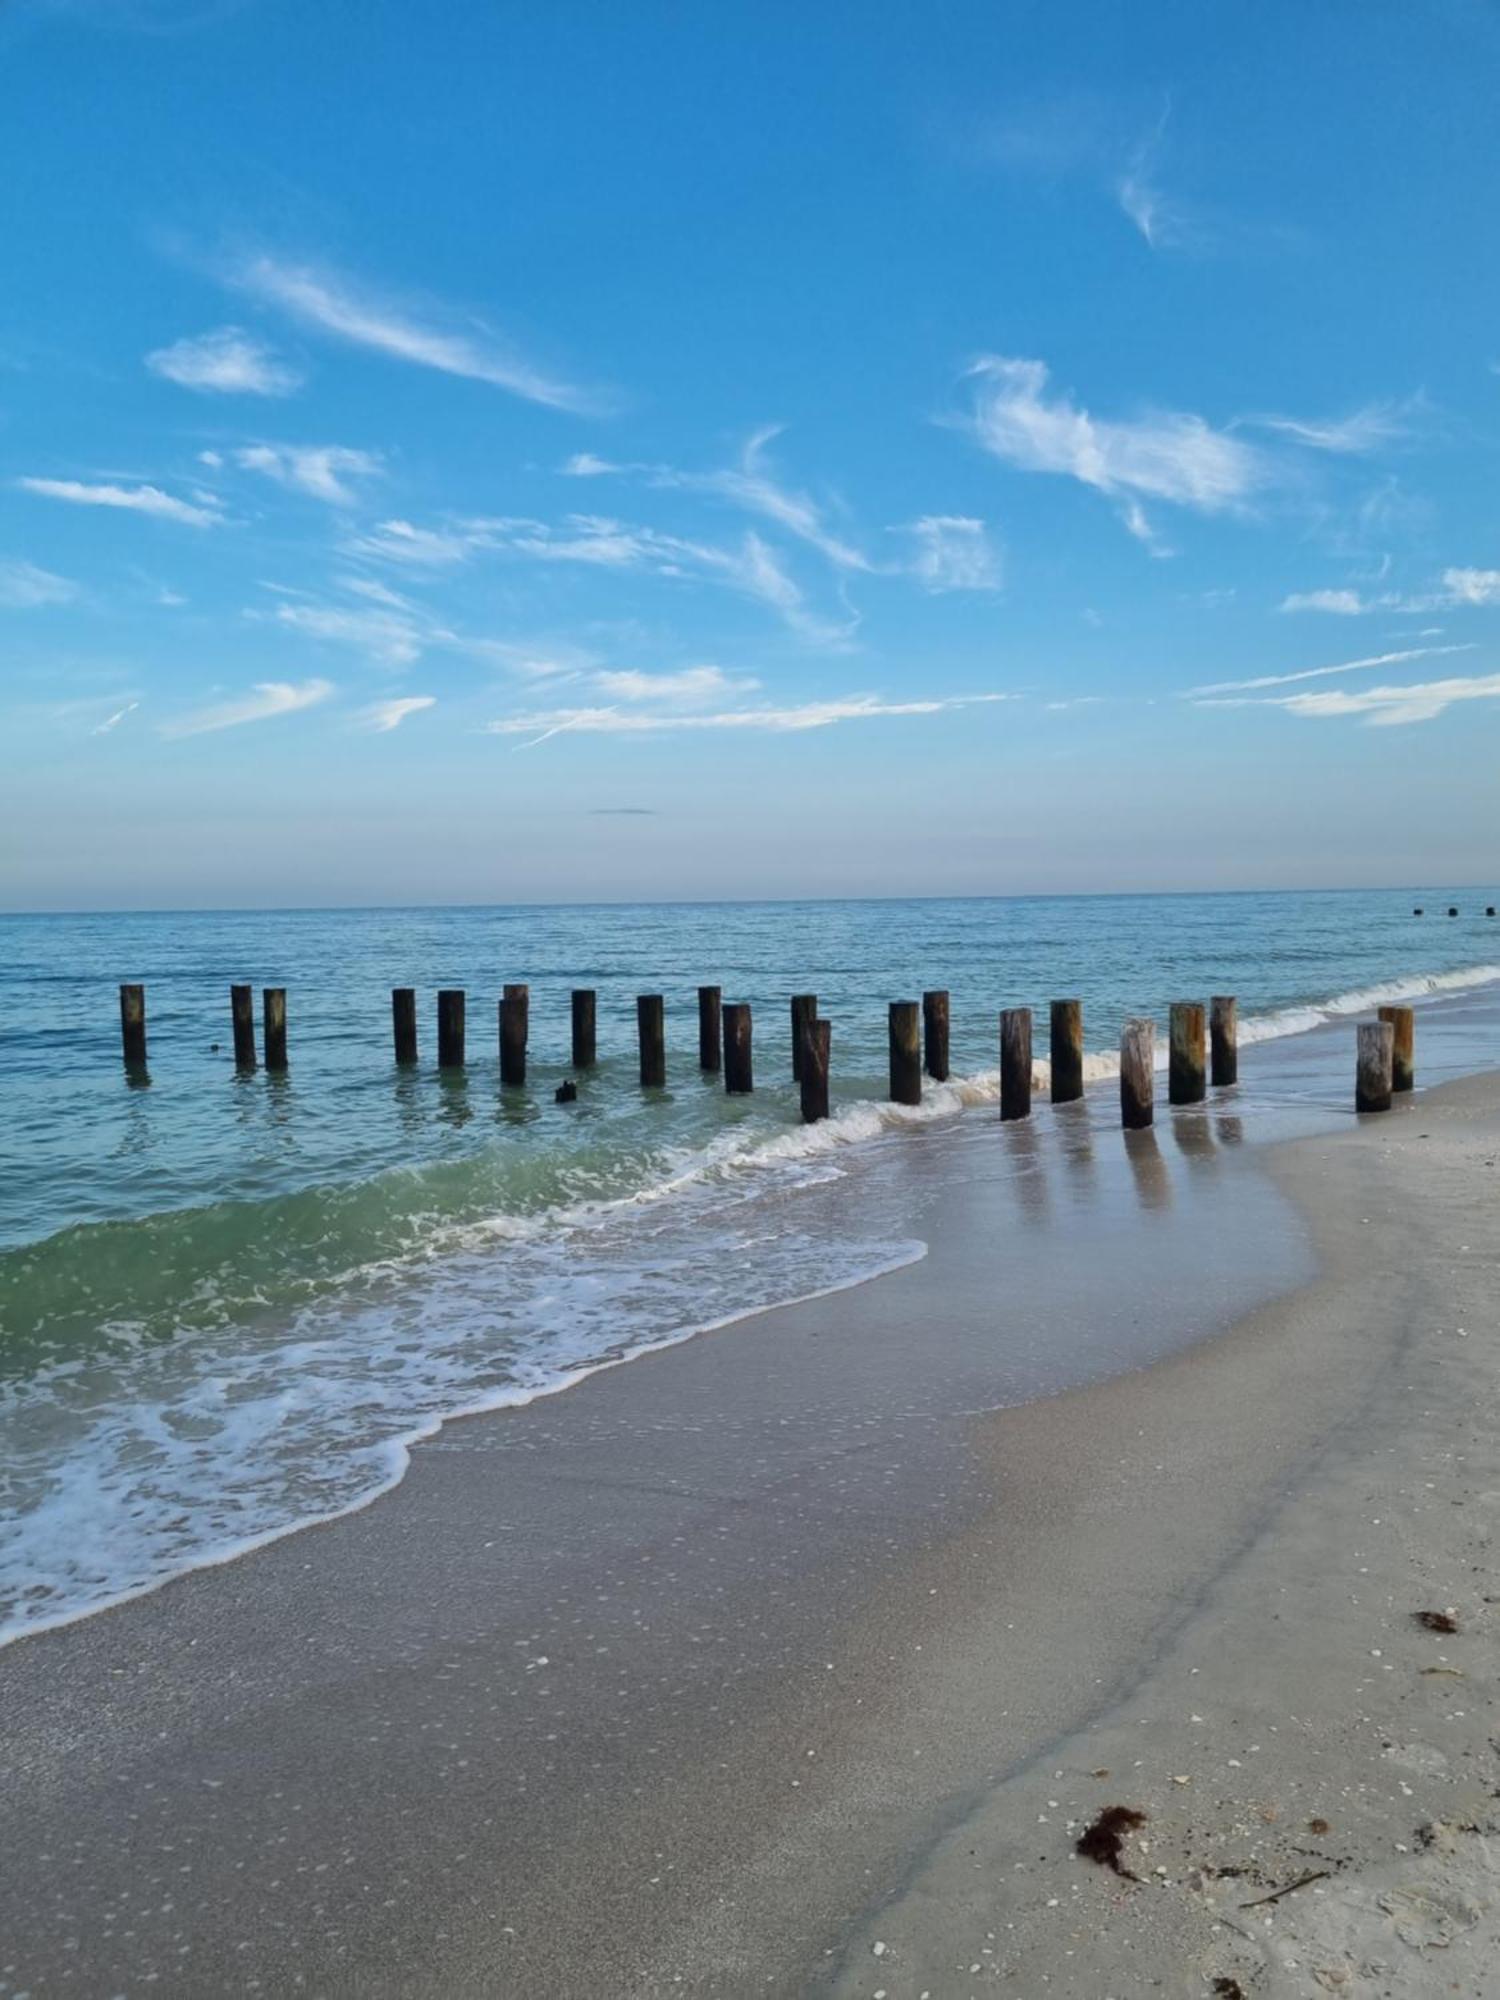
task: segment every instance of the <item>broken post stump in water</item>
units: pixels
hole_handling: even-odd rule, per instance
[[[574,989],[571,994],[571,1047],[572,1063],[575,1068],[590,1067],[596,1062],[596,994],[594,989]]]
[[[922,1100],[919,1007],[916,1001],[889,1002],[888,1022],[890,1093],[892,1101],[905,1105],[918,1105]]]
[[[1233,996],[1218,995],[1212,997],[1210,1005],[1211,1080],[1214,1087],[1224,1087],[1236,1084],[1238,1071],[1237,1017],[1237,999]]]
[[[1206,1094],[1205,1073],[1205,1010],[1201,1002],[1179,1001],[1171,1003],[1169,1019],[1169,1102],[1178,1105],[1202,1102]]]
[[[716,1073],[720,1070],[722,1057],[722,989],[715,985],[698,986],[699,1054],[699,1067],[705,1072]]]
[[[437,995],[438,1063],[440,1068],[462,1068],[465,1060],[465,993],[463,989],[443,989]]]
[[[284,1071],[288,1067],[287,1048],[286,1002],[284,988],[265,988],[262,995],[263,1045],[265,1067],[269,1071]]]
[[[1000,1110],[1002,1122],[1028,1118],[1031,1110],[1032,1065],[1032,1012],[1028,1007],[1002,1010],[1000,1017]]]
[[[1447,910],[1448,917],[1455,918],[1460,914],[1457,906],[1449,906]]]
[[[946,1082],[950,1074],[950,994],[945,988],[923,992],[922,1001],[924,1066],[927,1075],[937,1082]]]
[[[529,987],[522,982],[504,985],[498,1013],[500,1077],[502,1085],[519,1087],[525,1085],[527,1048],[529,1037]]]
[[[143,985],[121,983],[119,993],[123,1062],[128,1069],[142,1069],[146,1066],[147,1052],[145,1010],[145,989]]]
[[[1393,1028],[1392,1089],[1398,1093],[1411,1091],[1414,1087],[1414,1010],[1410,1005],[1381,1005],[1378,1011],[1378,1019]]]
[[[1359,1024],[1357,1034],[1356,1109],[1363,1113],[1388,1111],[1391,1107],[1393,1083],[1394,1028],[1387,1020]]]
[[[237,1069],[252,1070],[256,1067],[253,998],[253,990],[249,984],[235,984],[230,987],[234,1059]]]
[[[829,1116],[829,1076],[831,1025],[827,1020],[814,1018],[806,1021],[802,1052],[800,1086],[801,1115],[804,1123],[818,1122]]]
[[[727,1003],[722,1006],[723,1070],[726,1094],[749,1094],[753,1088],[752,1047],[752,1015],[749,1003]]]
[[[1125,1129],[1144,1129],[1152,1125],[1154,1114],[1154,1021],[1138,1018],[1127,1020],[1122,1030],[1120,1049],[1120,1093],[1122,1124]]]
[[[799,994],[791,997],[790,1012],[793,1081],[801,1081],[803,1052],[807,1024],[817,1018],[817,998],[815,994]]]
[[[394,988],[391,995],[394,1057],[397,1064],[414,1064],[418,1059],[416,992],[413,987]]]
[[[663,1088],[666,1083],[666,1057],[663,995],[638,995],[637,1006],[641,1088]]]
[[[556,1087],[553,1100],[558,1104],[564,1104],[576,1102],[578,1097],[577,1083],[570,1079],[566,1079]]]
[[[1053,1104],[1076,1101],[1083,1096],[1083,1020],[1081,999],[1054,999],[1050,1004],[1050,1097]]]

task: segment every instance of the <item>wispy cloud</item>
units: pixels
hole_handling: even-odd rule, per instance
[[[260,444],[236,450],[233,456],[240,468],[255,471],[289,488],[336,506],[353,506],[360,497],[351,481],[377,478],[384,470],[380,455],[363,450],[338,446],[276,446]]]
[[[761,685],[754,677],[735,677],[712,664],[677,671],[654,673],[631,670],[604,670],[594,675],[595,683],[603,694],[621,701],[689,707],[754,691]]]
[[[446,636],[410,614],[382,607],[364,608],[313,602],[282,602],[269,615],[278,624],[322,642],[351,647],[383,667],[402,667],[416,663],[428,645]],[[247,615],[261,619],[269,614],[253,611]]]
[[[18,487],[33,493],[73,504],[127,510],[199,527],[219,525],[223,516],[214,502],[191,503],[173,496],[150,484],[127,487],[112,483],[29,477],[22,477],[15,482]]]
[[[435,706],[436,698],[431,696],[407,696],[375,703],[363,710],[358,718],[363,727],[377,733],[388,733],[394,730],[409,716]]]
[[[227,326],[196,337],[184,338],[147,354],[144,363],[154,373],[181,386],[200,393],[249,394],[265,397],[285,397],[295,392],[305,380],[301,372],[277,357],[271,347],[237,327]]]
[[[1223,702],[1205,705],[1275,707],[1304,718],[1317,719],[1356,717],[1369,726],[1395,726],[1432,720],[1456,703],[1474,700],[1500,700],[1500,673],[1414,684],[1379,686],[1357,691],[1331,690],[1262,699]]]
[[[702,713],[659,713],[604,706],[538,712],[501,719],[488,725],[491,734],[527,737],[521,748],[532,747],[560,733],[631,734],[688,731],[746,731],[781,734],[818,730],[848,721],[895,717],[927,716],[1014,698],[1003,693],[980,694],[891,703],[875,695],[860,695],[810,702],[788,707],[748,707]]]
[[[1157,250],[1189,246],[1196,234],[1184,211],[1166,197],[1160,184],[1159,163],[1169,112],[1166,106],[1155,126],[1132,150],[1114,185],[1119,207],[1150,248]]]
[[[1281,602],[1280,609],[1284,614],[1312,611],[1341,616],[1361,616],[1379,607],[1374,601],[1365,599],[1359,591],[1351,588],[1328,588],[1305,592],[1291,593]]]
[[[404,519],[392,519],[379,523],[374,529],[345,544],[348,553],[416,568],[439,568],[463,563],[477,550],[492,545],[490,536],[482,527],[448,526],[438,529],[420,527]]]
[[[333,683],[322,679],[311,679],[302,683],[274,682],[257,683],[243,696],[186,713],[162,725],[161,733],[168,738],[184,738],[269,719],[300,711],[325,701],[334,691]]]
[[[140,706],[139,701],[133,700],[113,712],[90,731],[93,736],[101,736],[112,732],[133,712]]]
[[[1310,611],[1348,616],[1364,616],[1379,612],[1419,613],[1466,607],[1482,607],[1500,604],[1500,570],[1452,567],[1443,570],[1438,588],[1412,593],[1385,591],[1368,594],[1352,588],[1323,589],[1289,594],[1279,608],[1290,613]]]
[[[1001,587],[1002,567],[999,551],[992,545],[984,521],[969,517],[928,515],[911,522],[902,532],[912,537],[916,548],[909,569],[930,593],[964,590],[993,591]]]
[[[1453,605],[1500,605],[1500,569],[1448,568],[1443,573],[1442,582]]]
[[[1266,415],[1243,421],[1280,434],[1305,447],[1338,455],[1362,455],[1408,436],[1412,428],[1412,413],[1420,406],[1420,398],[1404,402],[1374,402],[1337,419],[1301,419],[1284,415]]]
[[[79,594],[78,587],[73,581],[20,559],[0,560],[0,606],[11,609],[29,609],[58,606],[73,601]]]
[[[1454,654],[1475,649],[1471,643],[1401,649],[1331,665],[1240,680],[1201,685],[1187,690],[1188,697],[1197,698],[1244,692],[1375,669],[1416,659]]]
[[[228,269],[229,283],[263,303],[280,308],[299,323],[352,344],[413,364],[498,387],[534,403],[583,414],[600,407],[597,395],[545,374],[503,343],[481,321],[460,319],[449,310],[414,305],[385,296],[325,267],[261,253],[244,258]]]

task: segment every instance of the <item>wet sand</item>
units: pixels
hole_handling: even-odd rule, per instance
[[[1299,1563],[1325,1598],[1347,1595],[1349,1556],[1324,1510],[1296,1498],[1356,1459],[1394,1494],[1416,1479],[1414,1452],[1455,1451],[1492,1389],[1493,1221],[1500,1090],[1473,1082],[1273,1156],[1284,1199],[1231,1128],[1195,1112],[1138,1145],[1057,1115],[1046,1138],[982,1129],[904,1157],[927,1260],[864,1288],[773,1313],[609,1372],[530,1409],[450,1426],[374,1508],[0,1654],[6,1781],[0,1804],[0,1993],[549,1993],[1064,1992],[1206,1991],[1186,1848],[1161,1847],[1172,1887],[1142,1889],[1072,1859],[1070,1826],[1120,1786],[1042,1777],[1074,1766],[1081,1728],[1161,1733],[1129,1796],[1164,1842],[1184,1818],[1171,1777],[1215,1770],[1214,1801],[1239,1797],[1222,1743],[1149,1693],[1211,1632],[1259,1561],[1292,1592]],[[1297,1700],[1342,1716],[1372,1679],[1373,1618],[1405,1662],[1437,1643],[1402,1623],[1416,1578],[1369,1583],[1351,1624]],[[1144,1370],[1015,1410],[994,1406],[1044,1389],[1082,1354],[1095,1373],[1170,1354]],[[1262,1618],[1233,1639],[1246,1687],[1283,1670]],[[1475,1339],[1421,1349],[1412,1329],[1454,1321],[1466,1285]],[[1411,1700],[1465,1695],[1479,1729],[1480,1686],[1423,1675]],[[1289,1823],[1261,1821],[1254,1867],[1271,1874]],[[1368,1840],[1412,1838],[1384,1805],[1366,1814]],[[1362,1561],[1405,1560],[1408,1538],[1371,1535]],[[1474,1525],[1444,1494],[1426,1508],[1455,1536]],[[1192,1868],[1234,1845],[1202,1819]],[[1187,1899],[1170,1945],[1167,1898]],[[1131,1765],[1112,1749],[1079,1770]]]

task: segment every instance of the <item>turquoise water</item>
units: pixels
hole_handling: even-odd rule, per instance
[[[1456,991],[1500,977],[1500,923],[1481,914],[1497,891],[1418,891],[1267,895],[0,918],[0,1633],[32,1629],[308,1519],[343,1510],[400,1476],[406,1442],[451,1413],[545,1391],[645,1344],[921,1255],[895,1208],[848,1213],[800,1198],[856,1172],[868,1151],[993,1099],[997,1009],[1080,994],[1095,1075],[1107,1072],[1122,1018],[1214,991],[1238,994],[1246,1044],[1292,1035],[1386,997]],[[951,989],[954,1082],[912,1115],[885,1108],[887,1001]],[[696,986],[703,981],[753,1005],[757,1091],[737,1100],[697,1070]],[[236,1075],[230,1055],[228,984],[286,986],[291,1069]],[[805,1131],[790,1081],[789,995],[814,990],[832,1027],[833,1121]],[[531,985],[528,1088],[499,1086],[495,1000],[508,980]],[[569,1107],[552,1102],[568,1064],[568,991],[598,989],[600,1062]],[[668,1089],[642,1094],[636,1079],[635,995],[667,996]],[[116,986],[127,978],[147,985],[149,1080],[128,1079],[121,1065]],[[435,991],[467,988],[469,1063],[462,1075],[435,1071]],[[417,986],[422,1063],[403,1073],[392,1062],[389,990]]]

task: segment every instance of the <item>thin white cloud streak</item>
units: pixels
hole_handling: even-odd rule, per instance
[[[95,727],[90,733],[94,736],[101,736],[112,732],[133,712],[140,707],[139,701],[132,700],[109,716]]]
[[[361,498],[351,481],[379,477],[385,468],[379,455],[360,449],[337,446],[273,446],[262,444],[235,450],[234,459],[241,468],[257,472],[290,489],[301,492],[334,506],[352,506]]]
[[[1338,588],[1291,593],[1284,599],[1279,608],[1284,614],[1311,611],[1342,616],[1362,616],[1377,608],[1373,601],[1367,601],[1356,589]]]
[[[1358,718],[1367,726],[1397,726],[1432,720],[1456,703],[1472,700],[1500,700],[1500,673],[1414,684],[1379,686],[1359,691],[1331,690],[1260,700],[1227,701],[1203,705],[1278,708],[1304,719]]]
[[[550,377],[501,344],[483,324],[471,320],[466,327],[439,323],[446,315],[426,316],[418,309],[378,295],[334,272],[310,263],[289,262],[265,252],[241,260],[228,272],[229,283],[262,302],[279,308],[300,323],[352,344],[419,366],[498,387],[529,401],[575,413],[586,413],[599,407],[599,397],[571,384]]]
[[[375,703],[362,711],[358,719],[363,727],[375,733],[390,733],[410,716],[435,706],[436,698],[431,696],[407,696]]]
[[[1367,453],[1408,436],[1412,427],[1408,415],[1412,404],[1372,403],[1342,418],[1305,420],[1283,415],[1264,415],[1246,421],[1285,436],[1301,446],[1338,455],[1357,455]]]
[[[992,591],[999,589],[1003,580],[1001,556],[991,543],[984,521],[969,517],[928,515],[915,520],[903,531],[915,541],[916,552],[910,566],[911,572],[929,593],[938,594],[961,590]]]
[[[603,670],[594,675],[595,684],[603,694],[619,701],[650,703],[657,702],[689,707],[707,701],[753,692],[761,685],[756,678],[731,676],[716,666],[705,665],[671,672],[653,673],[631,670]]]
[[[285,397],[295,392],[305,379],[299,371],[278,358],[266,344],[237,327],[227,326],[200,336],[184,338],[145,355],[145,366],[156,375],[200,394],[250,394],[265,397]]]
[[[161,735],[173,739],[185,738],[270,719],[307,709],[324,701],[334,692],[333,683],[322,679],[312,679],[301,683],[259,682],[244,696],[187,713],[161,725]]]
[[[404,519],[391,519],[380,523],[368,533],[351,539],[345,546],[347,553],[416,568],[438,568],[465,562],[475,551],[491,545],[487,533],[470,528],[456,527],[436,530],[420,527]]]
[[[179,499],[148,483],[127,488],[116,484],[54,479],[27,476],[17,479],[16,485],[27,492],[73,504],[127,510],[198,527],[220,525],[222,517],[215,504],[194,504]]]
[[[925,716],[1014,699],[1005,693],[982,694],[891,703],[873,695],[858,695],[780,708],[744,708],[706,713],[655,713],[605,706],[535,713],[490,722],[487,733],[530,738],[517,748],[531,748],[559,733],[636,734],[689,731],[753,731],[775,734],[798,733],[829,727],[847,721],[895,717]]]
[[[1202,685],[1185,691],[1189,699],[1250,691],[1368,670],[1416,659],[1454,654],[1475,649],[1472,644],[1455,644],[1445,646],[1412,648],[1389,652],[1333,665],[1281,674],[1268,675],[1242,680]]]
[[[1367,616],[1381,611],[1411,614],[1467,607],[1482,607],[1500,604],[1500,570],[1450,567],[1441,572],[1441,588],[1423,593],[1383,592],[1368,596],[1349,588],[1324,589],[1292,594],[1284,599],[1279,609],[1289,613],[1309,611],[1348,616]]]
[[[275,622],[322,642],[352,647],[384,667],[403,667],[416,663],[427,646],[448,636],[436,629],[426,627],[408,615],[379,608],[367,610],[314,603],[282,603],[271,614]],[[251,617],[264,617],[264,613],[252,612]]]
[[[73,581],[24,560],[0,561],[0,607],[11,609],[30,609],[54,607],[74,601],[80,593],[78,587]]]

